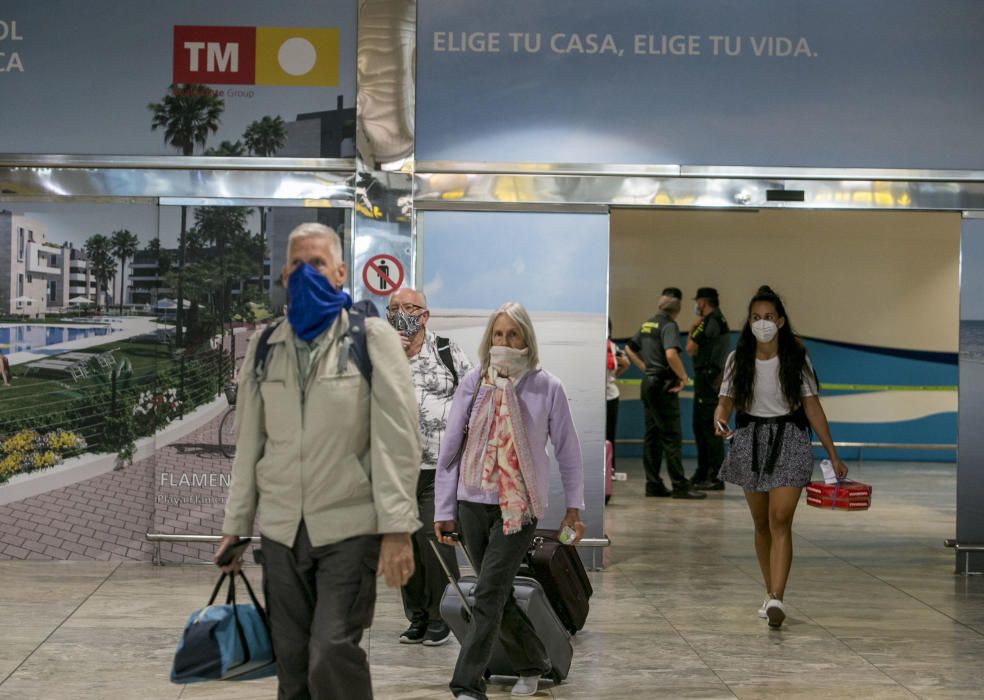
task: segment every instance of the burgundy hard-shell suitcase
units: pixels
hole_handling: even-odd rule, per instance
[[[573,647],[570,635],[556,613],[538,582],[534,579],[518,576],[514,580],[513,590],[516,602],[530,620],[548,655],[552,668],[548,676],[556,685],[568,677],[573,657]],[[442,558],[437,557],[449,580],[440,604],[441,617],[448,623],[459,642],[464,639],[470,622],[476,582],[476,576],[463,576],[459,579],[454,579]],[[518,676],[518,671],[512,665],[498,638],[493,645],[493,653],[485,676]],[[431,547],[436,550],[437,545],[430,540]],[[471,562],[466,548],[461,547]]]
[[[565,627],[573,634],[583,628],[589,611],[589,599],[594,592],[581,559],[575,547],[561,544],[554,530],[537,529],[527,559],[527,566],[530,576],[539,582]]]

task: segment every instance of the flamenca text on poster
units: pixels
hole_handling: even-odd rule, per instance
[[[182,472],[178,473],[165,471],[160,473],[159,486],[166,487],[228,488],[231,481],[231,475],[227,473],[210,472],[202,473],[194,473]]]

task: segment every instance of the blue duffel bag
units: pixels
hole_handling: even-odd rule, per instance
[[[239,574],[252,600],[252,604],[237,604],[235,600],[235,576],[223,573],[216,584],[207,606],[192,613],[185,625],[181,639],[176,650],[170,677],[172,682],[181,684],[215,680],[253,680],[276,674],[276,667],[267,617],[244,574],[240,570]],[[227,604],[213,605],[224,581],[228,578]]]

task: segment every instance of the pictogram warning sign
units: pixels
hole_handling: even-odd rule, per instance
[[[402,286],[404,279],[404,272],[402,264],[393,256],[386,254],[380,254],[372,257],[367,261],[363,269],[362,278],[365,286],[369,292],[378,295],[390,295]]]

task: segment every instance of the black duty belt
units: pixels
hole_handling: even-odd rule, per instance
[[[759,427],[765,425],[774,425],[778,426],[775,434],[770,437],[764,469],[766,474],[771,474],[774,470],[782,448],[786,424],[792,423],[805,430],[809,428],[809,423],[804,410],[801,407],[792,413],[774,417],[760,417],[740,412],[736,416],[737,427],[742,428],[752,424],[752,471],[757,474],[760,470],[758,456],[758,435]]]

